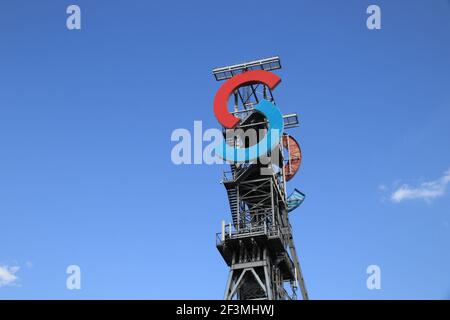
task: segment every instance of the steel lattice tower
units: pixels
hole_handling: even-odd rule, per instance
[[[232,221],[228,224],[222,223],[222,231],[216,235],[216,246],[230,269],[224,297],[226,300],[271,299],[276,300],[297,299],[297,289],[300,288],[303,299],[308,299],[308,295],[304,282],[289,220],[289,212],[299,207],[305,196],[295,188],[289,198],[286,194],[286,181],[290,180],[298,169],[301,162],[301,150],[296,140],[287,134],[283,134],[279,147],[272,153],[278,153],[277,163],[273,163],[273,157],[263,165],[260,160],[249,163],[230,164],[230,170],[224,173],[223,181],[228,197]],[[260,113],[252,111],[262,98],[276,104],[271,90],[263,84],[254,84],[241,87],[234,92],[234,111],[231,113],[242,121],[233,129],[223,129],[224,137],[228,145],[241,147],[248,143],[243,136],[230,134],[230,130],[241,134],[251,128],[257,130],[267,128],[266,119]],[[214,69],[213,74],[217,81],[227,80],[238,74],[252,70],[264,70],[269,71],[281,68],[280,58],[274,57],[266,59]],[[288,129],[298,125],[297,114],[283,115],[284,128]]]

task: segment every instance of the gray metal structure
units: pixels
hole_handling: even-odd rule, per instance
[[[274,157],[262,164],[261,161],[239,164],[230,163],[230,170],[225,172],[222,181],[227,193],[231,214],[231,223],[222,222],[222,231],[216,234],[216,246],[230,269],[224,297],[227,300],[253,300],[267,299],[274,300],[297,299],[297,291],[299,287],[303,299],[309,299],[305,285],[298,257],[293,239],[292,228],[289,221],[284,168],[285,159],[283,156],[286,151],[281,147],[271,153],[278,153],[277,163],[273,162]],[[239,87],[234,94],[234,109],[233,114],[242,120],[232,132],[244,132],[250,128],[257,130],[267,128],[267,122],[259,112],[253,112],[253,108],[262,98],[275,103],[271,90],[262,84]],[[281,68],[279,56],[237,65],[214,69],[213,74],[217,81],[226,80],[237,74],[251,70],[275,70]],[[224,135],[229,145],[242,146],[249,143],[239,135],[231,135],[229,129],[223,129]],[[284,116],[285,128],[290,128],[299,125],[296,113]]]

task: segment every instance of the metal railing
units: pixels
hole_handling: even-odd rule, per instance
[[[237,229],[231,224],[226,224],[222,221],[222,231],[216,234],[216,245],[218,245],[229,239],[237,239],[247,237],[250,235],[254,236],[261,235],[266,235],[269,237],[280,237],[284,243],[283,235],[280,227],[275,225],[268,225],[264,222],[263,224],[255,226],[250,225],[246,227]]]

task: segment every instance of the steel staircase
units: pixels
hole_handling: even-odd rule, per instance
[[[238,225],[238,199],[237,188],[236,187],[232,188],[226,188],[229,201],[230,208],[233,222],[233,225],[236,226]]]

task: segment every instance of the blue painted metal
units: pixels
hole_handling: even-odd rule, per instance
[[[235,148],[227,144],[225,140],[217,145],[215,148],[215,152],[218,156],[227,161],[237,163],[247,162],[255,160],[262,156],[267,155],[269,151],[272,151],[280,142],[281,136],[284,129],[284,123],[282,115],[279,109],[272,103],[266,100],[262,100],[255,106],[254,110],[263,114],[266,118],[268,122],[267,134],[259,143],[248,148]]]
[[[288,212],[290,212],[294,210],[300,206],[303,202],[305,198],[305,194],[296,189],[294,189],[294,190],[289,196],[287,199],[288,208]]]

